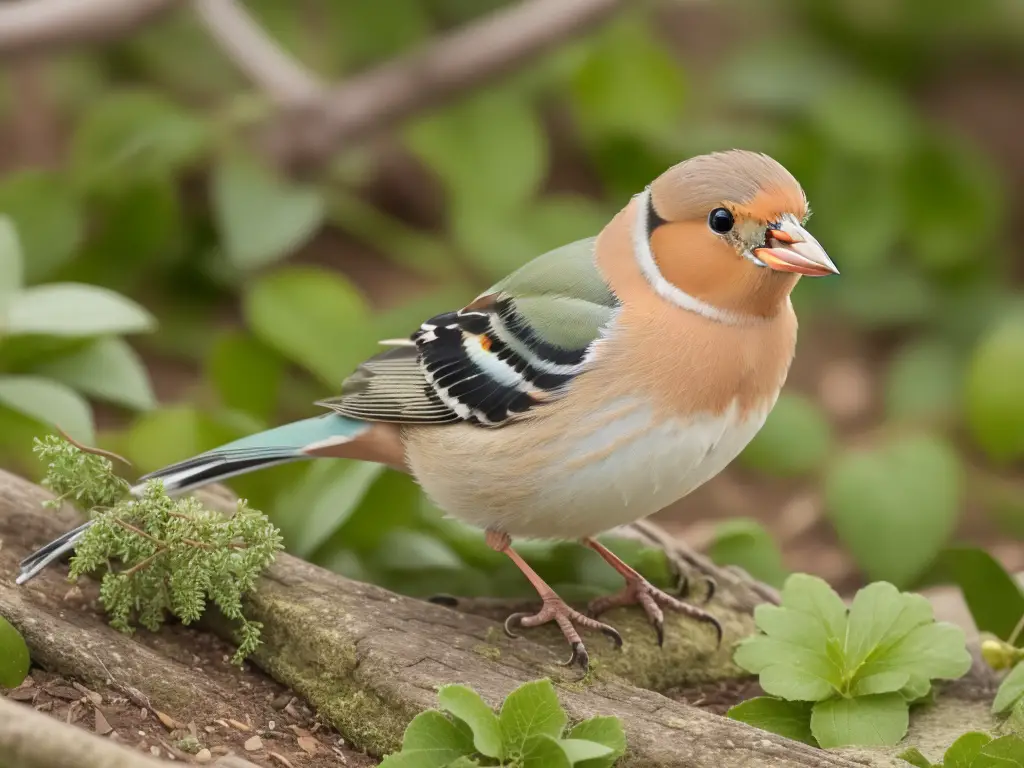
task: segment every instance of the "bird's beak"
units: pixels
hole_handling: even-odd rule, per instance
[[[774,270],[810,276],[822,276],[840,273],[823,248],[809,232],[797,223],[790,221],[784,221],[776,228],[768,230],[766,239],[767,245],[753,250],[754,255],[766,265]]]

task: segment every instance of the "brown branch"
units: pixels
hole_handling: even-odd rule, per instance
[[[115,518],[112,520],[127,530],[147,539],[155,544],[161,549],[166,549],[166,544],[162,541],[139,528],[119,518]]]
[[[391,60],[375,69],[352,78],[329,91],[320,102],[282,115],[269,134],[271,153],[287,162],[317,162],[347,143],[393,125],[418,112],[437,105],[510,72],[557,45],[579,35],[630,3],[625,0],[525,0],[451,32],[413,53]]]
[[[116,453],[96,447],[87,446],[77,441],[58,425],[54,426],[65,441],[77,448],[82,452],[104,457],[109,459],[118,461],[130,467],[132,466],[130,461]]]
[[[0,3],[0,57],[40,53],[48,49],[99,42],[119,38],[140,27],[177,4],[179,0],[18,0]]]
[[[236,0],[194,0],[195,11],[211,36],[220,46],[229,59],[257,86],[279,106],[286,107],[308,104],[322,96],[325,88],[311,73],[287,54],[252,18]]]

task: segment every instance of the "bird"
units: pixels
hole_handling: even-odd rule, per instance
[[[589,656],[579,630],[601,631],[621,648],[621,634],[597,618],[612,607],[639,604],[662,642],[665,608],[713,626],[721,643],[722,627],[710,612],[660,590],[598,541],[598,534],[647,517],[684,497],[722,471],[760,431],[785,382],[796,348],[797,322],[790,296],[800,277],[836,275],[839,270],[805,226],[811,211],[800,183],[779,162],[762,153],[735,149],[691,157],[669,168],[635,196],[596,235],[541,254],[460,308],[429,318],[407,337],[385,341],[386,350],[364,361],[341,385],[340,395],[317,402],[323,413],[232,442],[144,476],[132,490],[136,495],[153,479],[173,495],[263,467],[318,457],[338,457],[379,463],[412,475],[430,499],[447,514],[483,530],[487,545],[511,559],[539,594],[540,610],[509,615],[505,632],[555,621],[572,652],[567,664],[588,668]],[[574,540],[593,550],[625,579],[623,591],[592,601],[586,614],[566,604],[512,547],[514,538]],[[89,522],[39,549],[22,562],[19,585],[74,548]]]

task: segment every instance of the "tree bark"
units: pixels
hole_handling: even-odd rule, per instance
[[[168,768],[170,763],[149,758],[114,742],[98,738],[80,729],[59,722],[26,706],[16,704],[0,697],[0,764],[7,768],[55,768],[72,764],[78,768]]]
[[[725,627],[725,640],[717,650],[709,628],[675,616],[668,621],[666,647],[659,650],[641,612],[623,609],[609,616],[627,641],[623,651],[611,651],[602,637],[589,638],[595,665],[587,680],[557,664],[566,655],[563,640],[553,631],[532,631],[521,640],[506,639],[495,621],[348,580],[282,553],[246,601],[247,616],[264,624],[264,641],[252,661],[305,699],[352,744],[379,756],[398,748],[405,725],[418,712],[436,705],[436,686],[457,681],[472,686],[494,707],[518,684],[542,677],[552,678],[571,720],[614,714],[624,722],[630,748],[623,766],[718,768],[764,765],[811,768],[897,765],[897,761],[883,753],[827,753],[666,698],[657,691],[681,686],[733,679],[743,675],[730,661],[733,643],[753,629],[741,584],[726,584],[709,606]],[[57,598],[68,590],[60,567],[19,589],[10,582],[16,560],[70,526],[75,518],[66,509],[57,514],[39,507],[47,492],[21,479],[0,471],[0,574],[0,612],[24,633],[36,663],[94,686],[132,688],[160,706],[194,716],[217,716],[208,710],[229,695],[175,659],[170,649],[113,631],[91,610],[76,611]],[[232,628],[222,619],[206,623],[218,633],[229,636]]]

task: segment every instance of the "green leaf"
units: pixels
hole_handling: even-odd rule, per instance
[[[993,740],[986,744],[971,764],[971,768],[1024,768],[1024,739],[1014,735],[1006,735]]]
[[[787,701],[772,697],[763,696],[750,699],[730,708],[727,714],[729,718],[744,722],[754,727],[814,746],[818,745],[811,732],[810,723],[812,703],[803,701]]]
[[[12,334],[35,334],[71,337],[81,337],[149,331],[154,328],[155,321],[148,311],[126,297],[99,286],[71,283],[53,283],[25,289],[16,296],[8,308],[8,332]]]
[[[943,760],[942,768],[971,768],[972,764],[984,747],[992,741],[992,737],[988,733],[976,732],[969,732],[959,736],[946,751]]]
[[[825,648],[813,650],[761,635],[743,639],[734,653],[734,661],[741,667],[760,676],[761,687],[769,694],[789,700],[812,701],[822,700],[838,691],[842,683],[840,671],[825,654]]]
[[[372,485],[384,471],[384,465],[366,462],[337,460],[328,462],[315,462],[310,466],[301,480],[288,486],[275,502],[274,507],[281,510],[302,510],[302,515],[290,514],[278,516],[277,520],[289,552],[307,559],[321,546],[334,535],[360,505]]]
[[[805,574],[797,573],[788,577],[781,593],[781,606],[807,614],[818,619],[831,637],[844,637],[847,629],[847,608],[836,592],[821,578]]]
[[[574,739],[561,739],[557,742],[568,758],[571,764],[575,765],[584,762],[589,762],[612,756],[613,750],[605,745],[588,740]]]
[[[756,606],[754,613],[756,626],[773,640],[799,646],[812,651],[822,651],[833,636],[818,616],[794,610],[790,608],[765,603]]]
[[[945,578],[959,587],[977,628],[981,632],[988,632],[1003,640],[1008,640],[1024,611],[1024,593],[1015,578],[1008,574],[999,562],[984,550],[971,547],[954,547],[943,550],[938,563],[940,571]],[[1024,642],[1022,637],[1017,643]]]
[[[262,276],[249,286],[243,300],[244,313],[250,328],[256,336],[290,360],[304,367],[333,389],[338,387],[360,362],[376,349],[375,341],[364,334],[368,310],[362,297],[345,279],[335,272],[308,267],[293,267]]]
[[[256,161],[236,155],[230,155],[218,162],[213,171],[211,195],[215,218],[226,255],[237,267],[244,270],[257,269],[287,256],[307,242],[319,229],[324,220],[325,206],[322,196],[313,188],[288,183],[275,177],[270,171]]]
[[[717,565],[735,565],[741,567],[754,578],[778,588],[783,584],[787,574],[782,562],[782,554],[769,532],[754,519],[735,519],[719,524],[715,529],[714,538],[707,552]]]
[[[473,742],[477,752],[500,760],[504,758],[501,729],[497,716],[475,691],[464,685],[453,684],[442,686],[438,694],[439,706],[469,726],[473,734]]]
[[[210,145],[211,135],[205,123],[182,109],[156,91],[125,90],[109,92],[92,104],[78,124],[72,140],[71,159],[74,176],[81,189],[106,191],[120,189],[138,182],[171,177],[200,158]]]
[[[45,171],[24,171],[6,177],[0,184],[0,213],[9,217],[16,227],[23,255],[24,278],[29,284],[40,281],[69,260],[81,242],[85,228],[84,216],[79,203],[73,196],[66,181],[59,175]]]
[[[89,210],[96,213],[91,221],[90,238],[74,264],[65,273],[71,279],[102,285],[124,291],[135,290],[155,266],[173,263],[187,246],[191,232],[185,222],[176,179],[155,178],[150,180],[140,180],[97,197]]]
[[[910,585],[926,571],[955,528],[964,492],[964,472],[960,458],[953,447],[940,438],[924,435],[894,438],[872,450],[850,450],[833,463],[825,481],[826,512],[840,537],[870,579],[890,581],[900,588]]]
[[[480,764],[473,758],[463,756],[458,758],[445,766],[445,768],[479,768]]]
[[[741,463],[750,468],[773,476],[796,477],[809,474],[821,467],[827,458],[833,443],[831,426],[821,408],[808,398],[795,394],[783,393],[769,415],[764,426],[740,455]]]
[[[492,89],[482,91],[443,110],[414,122],[405,133],[406,141],[413,152],[438,175],[451,199],[454,220],[483,212],[493,219],[495,214],[512,213],[536,193],[547,167],[548,152],[546,135],[534,108],[523,98],[509,90]]]
[[[228,332],[217,339],[206,360],[206,379],[214,385],[223,404],[230,408],[244,411],[262,420],[270,421],[275,412],[284,372],[283,362],[279,355],[262,343],[243,332]]]
[[[856,669],[880,646],[896,642],[913,629],[933,620],[933,613],[930,605],[924,597],[900,593],[893,585],[886,582],[875,582],[859,590],[853,599],[848,616],[848,628],[845,639],[844,651],[847,668]],[[899,690],[905,681],[891,690]]]
[[[456,553],[445,543],[433,535],[420,531],[398,528],[386,532],[380,544],[378,561],[381,566],[393,571],[420,571],[430,569],[441,569],[460,570],[465,566]]]
[[[566,752],[555,738],[547,734],[538,734],[528,738],[522,746],[522,759],[517,763],[524,768],[569,768],[573,765]]]
[[[95,442],[91,407],[83,398],[71,389],[60,383],[41,377],[25,375],[0,375],[0,404],[44,424],[58,426],[77,440],[89,445]]]
[[[897,755],[898,758],[905,761],[918,768],[936,768],[916,747],[911,747]]]
[[[28,648],[22,636],[7,620],[0,616],[0,688],[17,688],[27,676],[30,665],[30,656]]]
[[[146,368],[136,352],[123,340],[114,336],[99,339],[80,349],[37,366],[33,372],[65,384],[87,395],[136,410],[149,410],[157,405]]]
[[[1014,315],[988,333],[976,346],[969,364],[965,387],[967,426],[975,442],[996,462],[1008,463],[1024,456],[1024,398],[1020,397],[1020,381],[1024,379],[1024,316]]]
[[[934,679],[956,679],[965,674],[971,667],[971,657],[966,648],[966,640],[962,628],[943,622],[929,622],[904,632],[900,638],[894,642],[890,640],[875,648],[869,659],[858,669],[857,679],[866,679],[886,673],[901,672],[910,675],[910,692],[915,693],[914,699],[927,692],[927,681]]]
[[[503,703],[499,717],[506,754],[512,756],[523,754],[526,741],[532,737],[545,735],[555,739],[560,737],[568,719],[560,705],[550,680],[543,679],[523,684],[510,693]]]
[[[4,312],[8,304],[16,293],[21,289],[23,283],[22,266],[22,254],[17,232],[11,219],[6,216],[0,216],[0,335],[5,329]]]
[[[1024,663],[1017,663],[1001,683],[992,705],[992,713],[997,714],[1005,714],[1011,710],[1016,703],[1024,698]]]
[[[885,389],[885,405],[887,417],[895,421],[947,421],[956,416],[961,397],[962,375],[960,358],[953,346],[940,339],[931,339],[909,344],[899,350],[889,365],[886,376]]]
[[[865,676],[859,675],[851,688],[851,695],[858,696],[887,693],[905,690],[911,682],[911,677],[909,673],[902,671],[894,670],[886,672],[880,672]]]
[[[934,272],[972,266],[987,256],[1005,225],[1006,205],[999,174],[992,166],[991,157],[966,143],[932,137],[916,144],[903,166],[906,207],[905,231],[909,241],[909,252],[924,267]]]
[[[416,716],[406,729],[406,733],[401,740],[401,755],[416,755],[420,762],[403,764],[425,768],[440,768],[465,755],[471,755],[473,751],[473,743],[468,734],[451,721],[435,710],[428,710]]]
[[[588,760],[580,764],[577,768],[611,768],[619,758],[626,752],[626,739],[621,719],[617,717],[599,716],[582,721],[572,728],[567,735],[569,739],[580,739],[601,744],[609,748],[612,752],[604,757]]]
[[[667,49],[653,34],[651,24],[641,17],[634,17],[608,26],[598,34],[574,75],[571,84],[571,93],[579,125],[584,131],[597,136],[619,133],[652,141],[666,136],[677,127],[685,100],[686,88],[681,69]]]
[[[906,734],[909,721],[908,704],[898,692],[849,699],[839,698],[817,702],[813,707],[811,717],[811,731],[821,747],[828,748],[851,745],[864,746],[889,746],[897,744]]]
[[[894,162],[908,154],[917,135],[915,116],[895,91],[879,83],[863,82],[852,82],[830,89],[809,104],[809,117],[828,143],[860,159]]]

